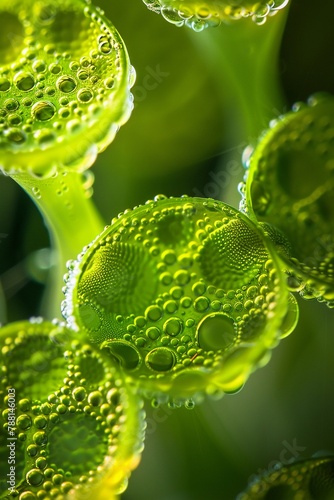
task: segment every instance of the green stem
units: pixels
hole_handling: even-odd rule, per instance
[[[62,289],[64,285],[63,277],[66,272],[66,262],[77,257],[85,245],[89,243],[102,231],[104,224],[94,205],[90,199],[90,191],[89,180],[79,173],[75,172],[62,172],[55,176],[44,179],[39,179],[27,174],[20,174],[12,175],[13,179],[27,192],[39,209],[44,218],[47,227],[50,233],[51,243],[57,259],[56,264],[52,267],[51,274],[42,308],[42,315],[48,319],[60,318],[60,304],[63,298]]]
[[[279,69],[278,63],[280,44],[289,8],[285,8],[274,16],[270,17],[264,25],[257,25],[249,19],[240,20],[217,28],[207,29],[201,33],[192,34],[194,41],[203,52],[204,58],[210,65],[221,90],[222,105],[226,111],[226,120],[227,124],[224,140],[227,149],[236,149],[238,154],[231,157],[240,162],[240,150],[248,144],[254,144],[262,131],[268,127],[269,122],[283,112],[285,100],[280,86]],[[224,201],[231,203],[236,200],[238,182],[242,179],[242,171],[240,167],[240,174],[229,183],[228,189],[224,194]]]

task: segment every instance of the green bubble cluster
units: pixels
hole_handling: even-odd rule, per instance
[[[244,215],[227,205],[215,200],[183,197],[173,199],[158,195],[154,200],[122,214],[112,222],[78,258],[68,264],[63,312],[70,326],[86,334],[91,342],[120,364],[124,371],[148,394],[166,394],[177,401],[216,391],[234,392],[242,386],[250,372],[265,360],[269,349],[275,345],[280,337],[288,334],[294,326],[298,309],[294,301],[289,308],[288,293],[274,256],[261,231]]]
[[[334,141],[334,97],[327,95],[319,95],[311,98],[307,104],[297,104],[292,111],[272,123],[247,161],[248,169],[246,183],[245,196],[242,205],[251,218],[265,224],[267,231],[271,233],[277,250],[289,275],[289,284],[292,290],[299,291],[305,299],[316,298],[320,301],[325,301],[329,307],[334,307]]]
[[[257,24],[264,24],[268,16],[273,15],[279,10],[283,8],[287,5],[289,0],[265,0],[254,2],[254,0],[150,0],[143,0],[149,9],[161,14],[169,22],[179,27],[185,25],[196,31],[201,31],[206,28],[218,26],[222,22],[229,22],[250,17]]]
[[[323,454],[309,459],[300,460],[287,464],[279,464],[272,470],[254,479],[246,491],[240,494],[236,500],[334,500],[334,455]]]
[[[85,498],[94,493],[110,498],[125,489],[129,473],[138,464],[143,438],[143,415],[140,402],[130,388],[124,386],[124,381],[109,359],[92,347],[77,340],[73,333],[60,326],[46,322],[36,321],[32,323],[25,322],[12,324],[0,329],[0,356],[2,369],[0,381],[1,421],[0,436],[0,467],[2,473],[0,483],[0,498],[6,498],[8,493],[7,474],[13,474],[14,494],[19,500],[56,498],[61,499],[69,498],[78,499]],[[9,467],[14,463],[14,475]],[[13,462],[8,462],[13,455]]]
[[[57,168],[65,167],[83,170],[92,164],[98,152],[110,143],[118,129],[129,117],[132,107],[129,91],[134,77],[122,39],[100,9],[93,7],[89,0],[49,0],[45,2],[29,0],[24,2],[4,0],[0,6],[0,23],[2,32],[0,36],[0,150],[1,156],[0,167],[7,173],[29,172],[41,176],[49,175]]]

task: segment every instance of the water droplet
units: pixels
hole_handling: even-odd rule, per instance
[[[3,77],[0,77],[0,92],[6,92],[10,89],[11,85],[8,79]]]
[[[97,406],[101,405],[102,401],[103,401],[103,397],[100,391],[92,391],[88,396],[88,402],[93,406]]]
[[[77,96],[78,100],[83,103],[87,103],[91,101],[93,98],[93,93],[88,89],[82,89],[78,92]]]
[[[282,339],[288,336],[294,330],[297,325],[299,317],[299,308],[298,303],[296,299],[292,293],[289,293],[289,299],[288,310],[284,318],[283,322],[281,326],[281,333],[280,338]]]
[[[156,327],[151,327],[147,329],[146,334],[152,341],[156,340],[160,337],[161,333],[160,329]]]
[[[84,400],[86,396],[86,391],[84,387],[80,386],[78,387],[76,387],[72,392],[73,397],[75,400],[80,402]]]
[[[173,337],[178,335],[182,332],[183,328],[183,322],[179,319],[175,317],[176,318],[170,318],[164,323],[163,328],[164,332]]]
[[[18,109],[20,105],[18,101],[16,99],[10,98],[11,99],[7,99],[4,103],[4,107],[9,111],[14,111],[18,110]]]
[[[77,84],[73,77],[64,75],[65,76],[61,76],[57,81],[56,84],[59,90],[64,93],[69,93],[73,92],[76,88]]]
[[[197,330],[197,337],[199,346],[203,349],[207,351],[224,349],[233,345],[236,339],[236,331],[233,319],[224,313],[216,313],[205,316],[199,324]]]
[[[38,486],[42,484],[44,477],[43,473],[38,469],[31,469],[26,475],[26,479],[28,483],[29,484],[33,486]]]
[[[140,355],[138,351],[134,346],[127,342],[119,340],[112,341],[105,341],[100,348],[112,355],[119,363],[122,367],[128,370],[134,370],[140,365],[141,359]]]
[[[29,73],[25,72],[21,72],[17,73],[14,78],[14,82],[19,90],[26,92],[32,89],[35,85],[35,83],[33,75]]]
[[[16,128],[10,128],[12,129],[7,129],[9,130],[5,132],[5,136],[8,140],[14,144],[18,145],[22,145],[26,140],[26,136],[20,129]]]
[[[30,416],[26,414],[21,414],[17,419],[17,425],[19,429],[25,430],[30,428],[32,424],[32,422]]]
[[[148,367],[155,371],[160,372],[164,372],[168,371],[172,369],[175,363],[175,357],[174,353],[170,349],[163,347],[158,348],[154,349],[147,354],[145,361]]]
[[[47,121],[51,119],[52,119],[56,112],[56,108],[55,107],[51,102],[45,101],[41,101],[35,104],[34,104],[31,111],[32,117],[40,121]]]
[[[160,307],[158,306],[153,305],[153,306],[148,307],[145,312],[145,315],[149,320],[154,321],[158,321],[162,316],[162,311]]]

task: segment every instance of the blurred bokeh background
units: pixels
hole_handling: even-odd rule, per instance
[[[276,461],[311,455],[321,449],[334,450],[334,405],[333,401],[334,359],[334,313],[318,302],[300,300],[300,320],[296,330],[275,349],[268,365],[254,374],[241,392],[217,402],[210,401],[192,410],[181,409],[173,411],[166,407],[155,409],[147,405],[148,427],[146,446],[140,466],[133,474],[123,500],[169,500],[234,499],[254,473],[266,470]],[[95,166],[94,201],[107,221],[124,209],[144,202],[158,193],[174,196],[221,195],[215,188],[215,176],[232,149],[240,156],[245,144],[231,140],[225,108],[229,106],[229,97],[219,85],[190,31],[174,27],[147,9],[141,0],[96,0],[121,33],[137,72],[137,80],[134,89],[135,109],[129,122],[120,131],[115,141],[99,158]],[[0,310],[2,323],[38,315],[50,258],[48,234],[33,203],[10,179],[2,176],[0,180],[0,277],[6,300],[6,307]],[[280,52],[280,76],[286,102],[282,109],[273,111],[273,117],[289,109],[294,102],[307,99],[310,94],[320,91],[334,92],[333,32],[334,6],[333,1],[292,0]],[[242,180],[241,160],[228,174]]]

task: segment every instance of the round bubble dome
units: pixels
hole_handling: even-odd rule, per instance
[[[65,277],[63,314],[71,328],[77,330],[119,363],[132,382],[137,384],[145,395],[182,403],[191,398],[199,402],[206,394],[218,395],[224,392],[236,392],[242,387],[250,372],[267,361],[271,348],[293,328],[298,310],[295,302],[291,301],[270,243],[259,229],[246,216],[230,206],[215,200],[185,197],[171,199],[159,194],[152,201],[121,214],[73,261],[68,262],[69,273]]]
[[[279,233],[289,242],[289,249],[280,244],[276,247],[289,275],[289,285],[306,299],[316,298],[320,301],[325,301],[329,307],[334,307],[334,173],[333,148],[334,128],[334,97],[330,95],[320,94],[311,97],[307,104],[299,103],[294,106],[292,111],[271,123],[270,129],[266,131],[256,147],[245,159],[247,168],[246,183],[242,205],[252,219],[272,227],[272,231]]]
[[[289,2],[289,0],[265,0],[254,2],[254,0],[143,0],[149,9],[161,14],[169,22],[179,27],[185,25],[197,31],[201,31],[206,28],[218,26],[222,22],[230,22],[248,17],[258,24],[264,24],[268,16],[274,15],[278,11],[285,7]]]
[[[0,6],[0,151],[1,155],[0,168],[7,173],[29,172],[39,176],[45,176],[62,167],[84,170],[92,164],[98,152],[104,149],[113,139],[118,129],[128,118],[132,109],[132,99],[129,89],[134,81],[134,72],[130,64],[125,46],[119,34],[100,9],[93,6],[89,0],[49,0],[45,2],[29,0],[21,1],[3,0]]]
[[[75,334],[60,326],[36,319],[31,322],[19,322],[0,328],[0,357],[1,361],[0,394],[1,405],[0,460],[1,471],[0,488],[0,498],[6,498],[10,487],[13,496],[23,500],[40,498],[79,499],[91,498],[94,494],[101,498],[114,498],[126,488],[129,474],[138,464],[143,446],[144,428],[144,417],[141,400],[125,384],[122,376],[108,358],[101,352],[75,338]]]

